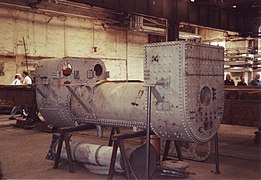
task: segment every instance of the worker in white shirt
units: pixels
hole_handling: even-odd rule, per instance
[[[16,74],[15,76],[15,80],[13,80],[12,85],[21,85],[22,84],[21,81],[22,78],[20,74]]]
[[[32,84],[32,80],[31,79],[28,75],[28,72],[27,71],[23,71],[22,75],[24,79],[23,82],[23,84]]]
[[[20,106],[16,106],[14,107],[13,107],[11,112],[10,115],[12,115],[8,118],[11,120],[15,120],[16,118],[13,116],[20,111],[21,111],[21,107]],[[16,74],[15,76],[15,80],[13,80],[12,85],[21,85],[22,84],[21,81],[22,78],[20,74]]]

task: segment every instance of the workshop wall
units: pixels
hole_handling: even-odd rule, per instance
[[[34,72],[36,63],[41,59],[55,57],[86,57],[101,58],[105,63],[108,71],[110,71],[110,79],[122,80],[129,79],[134,79],[143,80],[143,45],[148,42],[148,38],[146,34],[113,27],[96,20],[71,17],[67,16],[53,16],[22,11],[0,8],[0,58],[0,62],[3,67],[2,69],[3,73],[0,72],[0,84],[11,84],[15,74],[27,69],[27,65],[29,72]],[[27,63],[26,63],[25,53],[27,57]]]

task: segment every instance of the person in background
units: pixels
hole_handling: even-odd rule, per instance
[[[250,85],[255,86],[261,86],[261,84],[259,80],[260,79],[260,75],[258,74],[256,74],[254,79],[250,82]]]
[[[240,80],[242,81],[238,82],[237,86],[247,86],[247,83],[246,85],[245,80],[243,76],[240,76]]]
[[[14,120],[17,119],[13,116],[19,111],[21,111],[21,107],[20,106],[16,106],[14,107],[13,107],[10,114],[11,116],[10,115],[9,120]],[[13,80],[12,85],[21,85],[22,84],[21,81],[22,78],[20,74],[16,74],[15,76],[15,80]]]
[[[27,71],[23,71],[22,75],[24,79],[23,82],[23,84],[32,84],[32,80],[31,79],[28,75],[28,72]]]
[[[21,84],[21,79],[22,79],[20,74],[16,74],[15,77],[14,81],[13,79],[12,85],[21,85],[22,83]]]
[[[234,87],[235,84],[233,80],[232,78],[231,80],[231,75],[230,74],[226,74],[226,78],[224,82],[225,85],[233,85]]]

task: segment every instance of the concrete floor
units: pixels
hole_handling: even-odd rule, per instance
[[[0,115],[0,135],[1,139],[0,144],[0,159],[4,176],[7,179],[107,179],[107,175],[100,175],[91,173],[79,164],[75,164],[75,173],[69,173],[67,164],[61,164],[58,169],[53,169],[54,161],[44,159],[47,153],[50,145],[52,135],[51,133],[41,132],[34,130],[27,130],[13,127],[9,124],[15,124],[15,120],[9,121],[7,115]],[[222,125],[219,131],[220,168],[221,174],[214,174],[210,171],[215,171],[215,166],[213,156],[205,162],[199,162],[184,160],[189,163],[189,167],[187,170],[196,174],[194,175],[189,175],[186,179],[261,179],[261,146],[253,143],[254,133],[258,128],[238,126]],[[103,139],[98,140],[92,137],[84,136],[85,141],[92,143],[105,144],[107,140]],[[165,179],[165,177],[155,174],[153,179]],[[125,179],[125,177],[120,175],[114,175],[114,179]],[[174,179],[170,177],[169,179]]]

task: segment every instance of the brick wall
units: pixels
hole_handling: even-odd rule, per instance
[[[87,57],[100,58],[104,60],[108,71],[110,71],[111,79],[121,80],[130,79],[143,79],[143,45],[148,42],[148,37],[145,33],[140,33],[108,26],[104,26],[103,22],[87,19],[64,16],[52,16],[22,11],[0,8],[0,62],[4,62],[4,76],[0,76],[0,84],[11,84],[15,73],[26,70],[25,55],[23,40],[24,38],[26,44],[29,66],[29,71],[34,71],[34,67],[39,59],[53,57]],[[97,47],[97,52],[93,52],[92,47]]]

